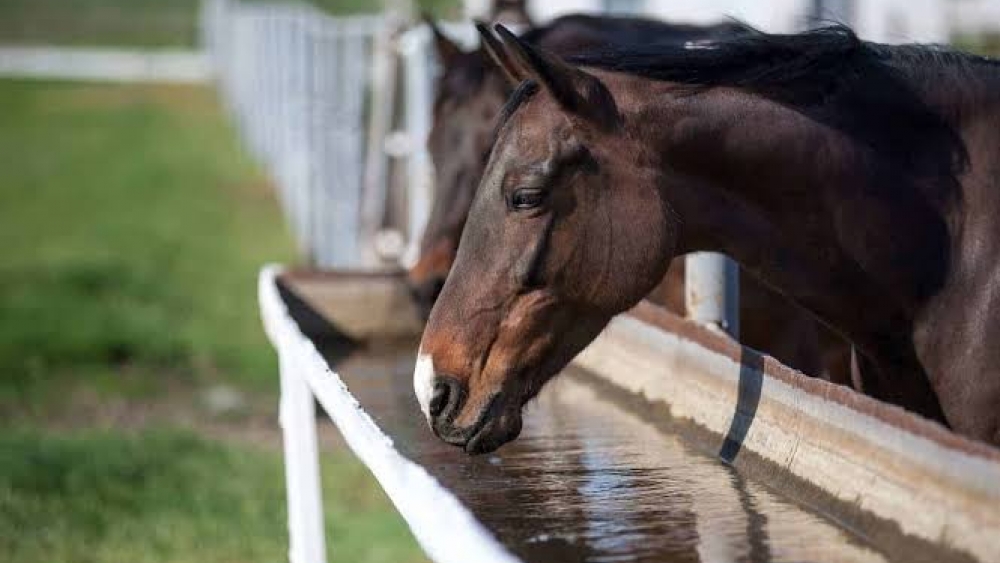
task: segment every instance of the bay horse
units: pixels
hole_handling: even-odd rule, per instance
[[[419,258],[406,275],[415,302],[426,317],[452,266],[460,237],[493,140],[492,131],[497,115],[516,84],[510,81],[482,48],[466,52],[441,32],[432,19],[424,17],[431,31],[442,70],[437,84],[431,133],[427,145],[436,170],[436,197],[421,241]],[[840,383],[850,384],[849,346],[804,311],[751,277],[741,276],[740,341],[810,375],[820,375]],[[736,36],[749,30],[736,22],[698,26],[638,18],[580,15],[561,16],[546,26],[529,29],[521,39],[563,56],[613,44],[652,42],[679,44]],[[676,260],[661,283],[647,298],[683,316],[683,260]],[[521,4],[505,7],[508,19],[528,22]]]
[[[747,270],[809,310],[856,346],[862,391],[945,424],[962,434],[996,444],[1000,441],[1000,229],[1000,62],[933,46],[888,46],[861,41],[848,27],[834,26],[792,35],[754,33],[694,49],[667,45],[627,46],[564,60],[497,27],[501,40],[481,28],[484,41],[504,70],[522,82],[501,111],[494,145],[465,226],[453,268],[428,319],[413,375],[417,398],[434,433],[471,454],[493,450],[520,434],[522,406],[600,332],[613,316],[631,308],[660,281],[673,255],[709,249],[731,255]]]
[[[505,101],[515,87],[482,48],[466,52],[441,32],[431,18],[424,19],[431,30],[442,71],[437,81],[433,112],[434,117],[428,141],[428,147],[435,169],[435,198],[429,219],[422,236],[419,259],[408,272],[408,280],[417,303],[428,313],[443,284],[454,258],[461,233],[492,144],[494,123]],[[575,14],[557,18],[545,26],[529,28],[521,38],[557,54],[567,55],[590,48],[601,48],[613,43],[667,41],[682,44],[689,41],[708,40],[744,32],[745,28],[737,23],[722,23],[706,26],[667,23],[643,18]]]

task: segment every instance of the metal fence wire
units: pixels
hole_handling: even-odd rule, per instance
[[[425,144],[432,122],[433,84],[437,72],[430,30],[422,25],[405,30],[393,15],[333,17],[305,4],[242,2],[238,0],[206,0],[203,13],[204,43],[217,71],[220,93],[248,147],[269,172],[303,258],[313,268],[366,269],[409,267],[418,257],[418,243],[433,200],[432,164]],[[688,296],[688,313],[698,321],[738,333],[736,265],[719,253],[697,253],[687,264],[688,287],[697,289],[698,299]],[[443,30],[469,49],[477,43],[475,28],[468,24],[442,24]]]
[[[209,0],[203,4],[202,25],[204,45],[217,71],[218,89],[248,149],[262,163],[277,187],[279,199],[305,262],[318,268],[369,268],[393,264],[406,249],[377,253],[376,243],[380,234],[397,233],[401,243],[411,243],[406,214],[394,224],[386,223],[390,186],[387,172],[392,163],[382,146],[396,114],[407,109],[394,101],[395,52],[393,46],[398,27],[391,16],[332,17],[306,4],[243,2],[231,0]],[[426,131],[403,131],[417,137],[408,146],[422,146]],[[408,153],[397,157],[414,160],[415,154]],[[410,107],[410,113],[427,110]]]

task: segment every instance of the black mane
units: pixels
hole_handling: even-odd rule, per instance
[[[637,17],[572,14],[559,17],[545,25],[530,28],[521,35],[522,40],[562,56],[583,52],[589,49],[606,47],[610,45],[639,44],[655,41],[659,44],[684,45],[687,41],[696,40],[702,41],[719,39],[754,31],[742,23],[734,21],[725,21],[709,25],[678,24]],[[459,99],[477,94],[488,78],[501,78],[500,70],[481,47],[471,51],[463,53],[445,69],[440,81],[438,100]],[[509,94],[514,89],[503,80],[499,80]]]
[[[887,46],[863,41],[846,25],[834,25],[795,34],[771,34],[753,30],[748,33],[697,45],[679,46],[670,43],[617,46],[568,57],[569,62],[581,66],[587,66],[697,87],[734,86],[793,101],[815,100],[816,96],[823,97],[870,70],[894,73],[925,70],[928,65],[964,69],[980,64],[1000,67],[1000,61],[971,55],[934,45]]]
[[[689,41],[715,40],[755,31],[743,23],[733,20],[727,20],[705,25],[669,22],[650,18],[618,15],[568,14],[555,19],[545,25],[528,29],[519,37],[524,41],[550,50],[558,55],[569,55],[581,52],[589,46],[615,44],[619,45],[630,44],[640,45],[652,41],[662,44],[682,45]]]
[[[937,45],[884,45],[862,41],[851,29],[841,24],[796,34],[770,34],[757,31],[696,45],[656,44],[616,46],[566,58],[573,64],[631,74],[678,84],[694,93],[716,86],[741,88],[783,103],[850,136],[904,173],[915,186],[936,185],[957,186],[955,178],[969,165],[967,148],[957,130],[964,102],[977,99],[966,94],[995,91],[1000,82],[1000,61],[964,53]],[[958,189],[942,189],[925,195],[932,201],[941,202],[954,198]],[[947,179],[943,182],[921,182],[920,178]]]

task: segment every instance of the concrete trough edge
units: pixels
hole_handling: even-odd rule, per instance
[[[1000,563],[1000,449],[964,438],[936,423],[842,387],[800,373],[729,338],[644,302],[613,320],[601,336],[573,361],[574,372],[598,385],[648,421],[666,424],[671,432],[693,430],[692,444],[712,451],[750,477],[791,498],[811,506],[891,552],[907,553],[919,561],[965,560]],[[420,330],[397,272],[343,272],[287,271],[280,276],[285,285],[321,314],[328,323],[356,338],[384,337],[382,322],[393,337]],[[401,306],[372,305],[373,301],[384,300]]]
[[[770,474],[769,482],[782,481],[780,488],[808,489],[807,497],[821,496],[822,505],[840,507],[831,515],[864,532],[873,519],[887,521],[904,534],[964,559],[1000,563],[1000,450],[959,436],[936,423],[842,387],[804,375],[739,344],[723,334],[696,325],[644,302],[628,313],[615,318],[601,336],[572,362],[597,379],[644,400],[649,406],[647,417],[667,416],[690,423],[707,432],[709,444],[725,460],[752,474]]]
[[[423,325],[412,299],[402,280],[402,273],[397,271],[378,272],[337,270],[320,272],[297,270],[288,270],[281,275],[280,280],[285,287],[305,302],[329,323],[350,338],[357,340],[402,338],[420,334]]]

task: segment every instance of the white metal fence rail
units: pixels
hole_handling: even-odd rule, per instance
[[[460,502],[423,468],[402,456],[351,394],[336,372],[332,371],[310,340],[303,335],[290,315],[277,289],[278,267],[270,266],[262,270],[259,280],[259,302],[266,332],[279,353],[282,387],[280,417],[284,439],[290,539],[289,555],[291,563],[326,563],[326,551],[314,405],[317,400],[339,429],[348,445],[373,473],[429,557],[440,563],[515,563],[519,561],[490,534]]]
[[[47,46],[0,46],[0,77],[6,77],[127,82],[200,83],[208,82],[212,77],[212,70],[208,60],[201,52],[190,49],[170,49],[146,50],[119,48],[98,48]]]
[[[245,3],[231,0],[211,0],[204,4],[203,25],[205,45],[218,71],[219,89],[247,145],[267,169],[277,186],[280,199],[304,258],[318,267],[355,267],[375,265],[365,249],[378,225],[361,225],[361,217],[381,217],[377,210],[363,210],[363,202],[379,203],[382,198],[362,198],[363,190],[385,190],[385,182],[364,183],[365,170],[372,167],[369,160],[385,158],[378,145],[366,143],[368,119],[371,113],[372,71],[380,51],[373,46],[388,20],[375,16],[335,18],[304,4]]]
[[[432,166],[425,147],[432,120],[433,83],[436,72],[431,35],[424,25],[404,31],[393,15],[333,17],[305,4],[205,0],[202,22],[205,48],[218,71],[219,89],[246,143],[271,174],[303,257],[312,265],[322,268],[366,268],[411,263],[416,259],[419,239],[428,217],[433,194]],[[478,39],[472,24],[442,24],[447,31],[469,47]]]

